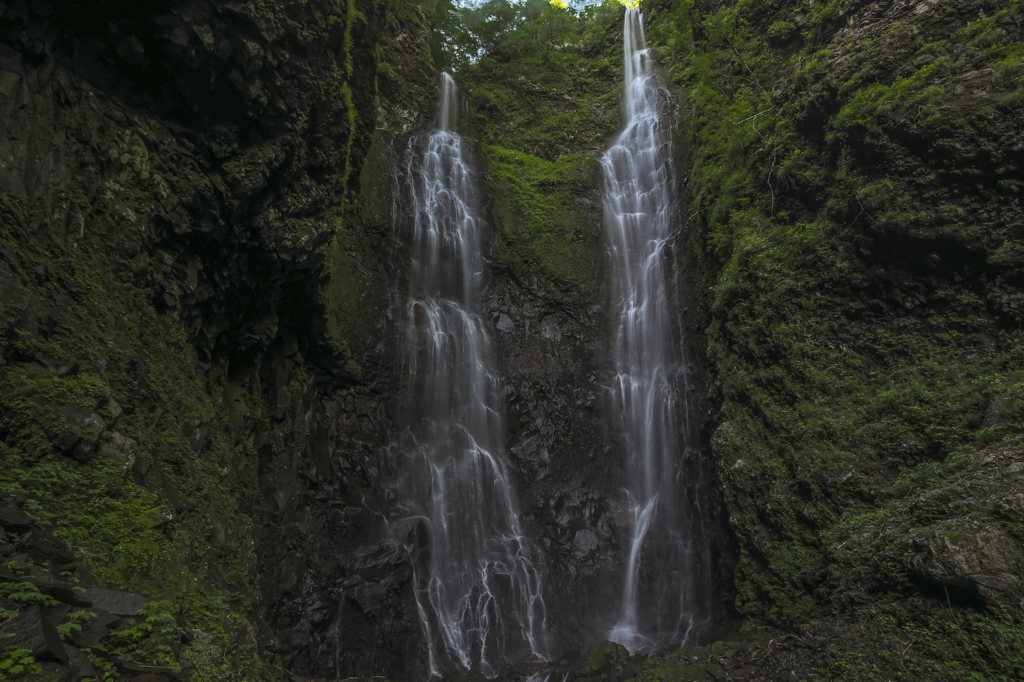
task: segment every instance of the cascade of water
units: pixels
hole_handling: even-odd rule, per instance
[[[417,597],[430,650],[431,674],[439,674],[446,658],[467,669],[476,669],[491,678],[503,664],[530,656],[547,657],[546,609],[542,594],[542,572],[535,548],[524,533],[504,452],[504,408],[488,335],[478,311],[482,285],[481,222],[475,180],[466,143],[456,132],[459,95],[453,79],[444,73],[435,131],[410,143],[409,174],[415,214],[408,304],[407,349],[410,383],[410,427],[406,435],[406,449],[410,454],[417,493],[429,520],[429,574]]]
[[[700,562],[694,540],[695,509],[699,511],[686,486],[684,458],[695,452],[695,434],[677,419],[686,412],[686,366],[673,346],[666,254],[673,234],[675,194],[670,134],[659,112],[660,81],[646,45],[641,12],[627,8],[624,29],[625,77],[623,96],[624,130],[602,159],[605,180],[604,213],[613,273],[614,379],[610,390],[614,412],[619,418],[628,459],[630,532],[621,614],[609,637],[634,652],[690,643],[709,623],[707,573],[698,569]]]

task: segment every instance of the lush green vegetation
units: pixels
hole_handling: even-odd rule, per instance
[[[945,6],[917,24],[861,24],[854,3],[715,3],[686,1],[653,8],[649,38],[657,43],[669,79],[682,95],[691,160],[691,264],[713,283],[705,313],[706,347],[721,424],[714,437],[728,504],[741,541],[737,605],[743,613],[794,626],[840,612],[859,613],[865,583],[886,596],[901,627],[912,628],[929,655],[947,662],[939,677],[961,680],[969,668],[986,680],[1019,676],[1020,660],[1003,654],[1021,637],[1020,614],[968,611],[944,621],[937,602],[895,607],[909,583],[908,542],[939,523],[950,533],[1003,521],[951,507],[892,525],[920,503],[921,490],[955,489],[998,446],[1016,439],[1020,421],[1016,398],[1024,373],[1019,334],[1021,291],[1011,282],[1020,270],[1018,185],[1007,179],[980,183],[970,178],[972,164],[984,164],[997,178],[1012,166],[1005,149],[1021,124],[1018,103],[1024,90],[1020,40],[1010,37],[1024,14],[1021,2],[978,6],[964,24],[959,9]],[[864,667],[855,665],[842,675],[857,676]],[[870,526],[887,534],[853,532]],[[962,29],[949,33],[944,17]],[[984,148],[983,159],[966,149]]]
[[[165,644],[187,627],[206,633],[185,651],[204,676],[215,677],[232,666],[225,618],[242,627],[251,607],[252,587],[242,565],[243,520],[232,511],[222,468],[230,464],[240,476],[233,495],[243,495],[254,483],[234,461],[245,452],[233,449],[223,421],[204,385],[194,351],[177,321],[156,312],[148,293],[132,276],[141,264],[124,262],[111,272],[107,252],[91,239],[69,244],[10,238],[6,243],[6,268],[46,273],[42,293],[75,301],[53,318],[41,320],[50,333],[27,333],[24,324],[13,334],[12,350],[21,356],[51,359],[77,358],[83,369],[62,376],[41,365],[8,365],[0,378],[0,458],[0,493],[25,499],[24,510],[70,544],[91,584],[140,592],[150,603],[149,617],[140,625],[117,635],[117,654],[131,651],[142,660],[171,665]],[[69,407],[95,411],[117,430],[105,430],[91,458],[80,462],[62,454],[57,446]],[[110,183],[108,193],[91,206],[108,217],[113,238],[137,239],[121,202],[132,201],[131,191]],[[20,201],[0,195],[9,237],[24,227]],[[197,452],[181,424],[210,433],[204,448]],[[7,322],[15,315],[46,315],[25,299],[29,307],[7,307]],[[259,676],[253,645],[241,652],[241,664]],[[145,404],[177,405],[177,411],[147,411]],[[7,583],[24,589],[5,598],[29,595],[34,586],[24,583]],[[118,421],[110,410],[126,406]]]
[[[531,0],[516,7],[511,19],[504,19],[510,5],[506,0],[493,0],[476,10],[463,10],[471,28],[489,27],[480,40],[478,60],[461,64],[456,76],[468,97],[470,129],[484,144],[522,151],[552,161],[560,155],[601,150],[618,127],[619,118],[618,90],[622,67],[621,27],[622,7],[616,1],[575,11],[543,0]]]
[[[537,277],[566,291],[569,295],[589,297],[595,294],[594,271],[599,267],[593,247],[598,238],[600,225],[594,220],[592,203],[589,212],[580,203],[580,198],[590,198],[597,183],[598,164],[591,155],[560,156],[553,163],[528,154],[494,146],[484,148],[491,179],[489,186],[489,199],[496,227],[501,238],[496,255],[501,266],[508,267],[522,282]]]
[[[552,288],[578,303],[597,295],[597,278],[602,266],[598,156],[619,125],[618,91],[622,67],[621,24],[623,7],[615,2],[575,9],[543,0],[532,0],[519,4],[493,0],[475,9],[461,8],[448,17],[458,28],[462,47],[448,53],[468,103],[467,131],[482,143],[480,149],[487,172],[487,200],[499,239],[495,264],[523,282]]]

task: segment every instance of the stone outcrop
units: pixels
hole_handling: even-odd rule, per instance
[[[160,5],[12,2],[0,7],[0,231],[0,319],[4,490],[13,492],[24,511],[10,510],[11,532],[24,533],[26,518],[53,526],[6,544],[33,567],[72,562],[106,610],[133,619],[144,595],[148,612],[173,633],[176,664],[191,660],[204,677],[230,667],[252,678],[276,677],[284,667],[295,675],[385,673],[394,678],[415,677],[421,661],[419,623],[403,595],[409,564],[377,515],[379,441],[386,438],[389,383],[373,389],[380,350],[363,332],[383,333],[382,309],[339,310],[331,285],[360,301],[362,281],[377,281],[386,301],[387,274],[378,271],[377,237],[355,226],[361,177],[380,112],[430,111],[434,99],[428,16],[415,6],[323,1],[300,3],[171,2]],[[124,676],[170,675],[153,635],[131,645],[135,659],[113,661]],[[106,641],[132,623],[90,622],[65,639],[78,650]],[[85,601],[72,584],[27,574],[22,578],[52,598]],[[395,81],[396,67],[428,74],[409,89]],[[390,63],[391,80],[377,90],[378,66]],[[419,126],[419,114],[402,120]]]

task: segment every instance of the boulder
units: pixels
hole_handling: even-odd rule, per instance
[[[625,664],[629,659],[629,652],[623,645],[607,641],[599,644],[589,650],[582,660],[577,663],[573,669],[574,676],[578,678],[587,678],[606,674]]]
[[[598,547],[598,539],[596,534],[592,530],[584,529],[576,532],[574,539],[574,552],[577,557],[585,557]]]
[[[1019,604],[1024,594],[1020,581],[1016,574],[1016,568],[1024,559],[1024,552],[1019,544],[1000,529],[992,526],[980,532],[962,533],[949,530],[935,531],[913,543],[919,551],[908,563],[908,569],[932,582],[975,590],[988,602],[1014,606]]]
[[[81,436],[70,454],[75,459],[81,461],[86,461],[90,459],[102,435],[106,428],[106,424],[100,416],[93,412],[87,416],[82,426],[80,434]]]
[[[143,597],[137,594],[112,589],[91,587],[86,589],[84,597],[90,601],[94,607],[118,616],[133,616],[146,607]]]
[[[18,612],[0,626],[0,631],[12,636],[4,638],[4,645],[29,650],[38,660],[59,662],[64,665],[68,663],[67,653],[55,626],[47,619],[40,607],[34,606]]]
[[[69,545],[61,539],[46,531],[38,528],[32,530],[31,534],[26,542],[22,546],[32,560],[39,564],[44,564],[48,562],[52,562],[59,565],[64,564],[74,563],[76,558]]]
[[[84,652],[77,648],[69,645],[65,645],[65,649],[68,655],[69,663],[68,663],[73,679],[81,679],[91,677],[98,677],[98,673],[94,667],[89,661]]]
[[[58,409],[64,419],[59,428],[49,434],[58,448],[64,453],[81,461],[89,459],[107,425],[100,416],[90,409],[73,406],[65,406]]]
[[[22,533],[30,529],[34,523],[30,518],[18,509],[11,507],[0,507],[0,524],[6,531],[11,532]]]
[[[105,457],[116,461],[122,463],[128,462],[134,455],[138,443],[133,439],[127,438],[122,434],[118,432],[111,433],[109,441],[100,447],[99,454]]]

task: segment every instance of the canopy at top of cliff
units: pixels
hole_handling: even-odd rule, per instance
[[[639,0],[550,0],[550,4],[565,8],[580,8],[592,5],[599,5],[605,2],[616,2],[631,7],[639,4]],[[461,7],[476,8],[486,4],[489,0],[458,0],[454,4]],[[511,4],[523,4],[526,0],[509,0]]]
[[[486,55],[496,55],[502,48],[516,42],[518,51],[532,41],[540,39],[556,50],[573,36],[584,30],[587,23],[595,17],[609,12],[616,13],[621,6],[632,6],[638,0],[443,0],[434,6],[435,36],[439,50],[439,66],[459,78],[459,72],[465,67],[475,63]],[[515,36],[528,25],[533,29],[526,35]]]

